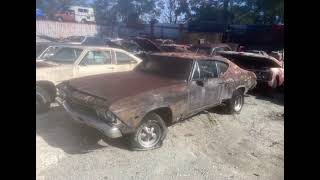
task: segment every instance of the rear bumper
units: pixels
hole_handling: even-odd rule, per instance
[[[112,126],[111,126],[100,120],[95,117],[89,116],[82,113],[80,113],[70,107],[67,102],[58,97],[56,99],[59,104],[61,104],[68,113],[72,118],[75,121],[79,123],[85,124],[98,130],[104,134],[106,136],[111,138],[115,138],[122,137],[122,134],[119,128]]]

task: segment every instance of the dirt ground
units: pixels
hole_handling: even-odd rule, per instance
[[[126,148],[126,141],[119,139],[111,140],[104,137],[96,130],[73,122],[60,106],[54,105],[51,111],[45,114],[37,115],[36,122],[36,145],[37,179],[93,179],[102,180],[119,179],[123,180],[128,179],[212,179],[236,180],[241,179],[249,180],[256,179],[280,180],[284,178],[284,121],[283,94],[279,92],[262,93],[259,89],[245,97],[245,104],[240,115],[230,115],[225,113],[223,107],[212,108],[208,113],[201,113],[169,127],[168,135],[161,148],[149,151],[131,151]]]

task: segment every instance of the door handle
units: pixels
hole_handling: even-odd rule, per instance
[[[108,67],[108,69],[114,69],[114,67]]]

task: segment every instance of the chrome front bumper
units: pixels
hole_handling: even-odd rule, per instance
[[[69,106],[67,102],[58,97],[57,96],[56,101],[60,104],[61,104],[68,113],[72,118],[74,120],[79,123],[82,123],[94,128],[98,130],[104,134],[105,135],[111,138],[117,138],[122,136],[122,134],[119,128],[111,126],[100,120],[95,117],[89,116],[82,113],[80,113],[74,110]]]

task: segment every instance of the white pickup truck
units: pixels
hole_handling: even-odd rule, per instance
[[[56,94],[56,89],[55,85],[63,81],[78,77],[99,74],[126,71],[130,71],[143,60],[121,49],[111,48],[106,47],[84,46],[60,45],[58,46],[50,46],[36,59],[36,106],[38,112],[48,110],[51,103],[55,100]]]

